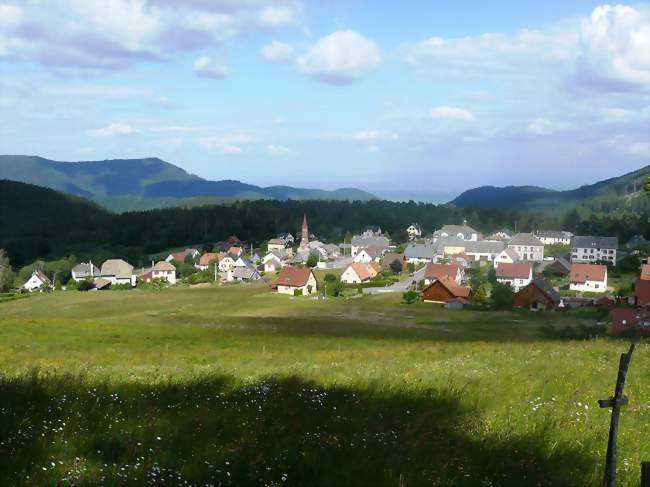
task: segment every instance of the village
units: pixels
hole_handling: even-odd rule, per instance
[[[620,250],[617,237],[575,235],[565,231],[541,231],[533,233],[515,233],[505,228],[486,236],[467,225],[444,225],[427,236],[416,222],[406,228],[409,242],[395,243],[376,226],[371,226],[345,243],[322,243],[310,230],[306,214],[297,237],[287,232],[269,239],[263,249],[248,247],[234,235],[214,244],[211,251],[202,252],[196,248],[187,248],[159,255],[148,267],[136,268],[123,259],[108,259],[99,266],[91,261],[79,263],[72,268],[70,281],[62,287],[42,270],[35,269],[20,290],[24,292],[48,291],[52,289],[94,291],[143,287],[165,287],[180,284],[200,286],[209,282],[221,284],[266,283],[270,291],[294,297],[305,296],[320,299],[331,297],[359,297],[367,294],[402,293],[407,304],[418,300],[458,311],[468,306],[485,306],[490,298],[496,307],[515,307],[533,310],[559,310],[587,306],[612,306],[612,331],[618,333],[633,329],[650,330],[650,259],[640,251],[630,249],[639,239],[627,245],[628,250]],[[621,261],[628,267],[626,276],[620,273]]]

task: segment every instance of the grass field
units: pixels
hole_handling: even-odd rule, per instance
[[[0,303],[0,477],[8,485],[98,484],[329,485],[515,485],[598,485],[601,479],[610,411],[598,409],[596,400],[611,395],[620,353],[628,348],[624,341],[615,339],[553,340],[548,328],[596,324],[595,310],[558,313],[447,311],[429,304],[402,305],[397,294],[321,301],[270,294],[265,287],[257,285],[98,293],[60,292]],[[641,342],[633,358],[626,391],[631,400],[621,416],[619,443],[619,485],[639,485],[639,462],[650,457],[650,345]]]

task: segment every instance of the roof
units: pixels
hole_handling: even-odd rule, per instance
[[[645,280],[650,280],[650,264],[643,264],[641,268],[640,277],[640,279]]]
[[[481,241],[470,241],[464,242],[465,253],[483,253],[498,254],[506,248],[505,243],[501,241],[489,240],[485,240]]]
[[[288,242],[286,239],[282,238],[273,238],[268,241],[268,245],[281,245],[285,246],[289,243]]]
[[[564,257],[560,257],[560,258],[555,259],[552,264],[549,265],[551,266],[560,267],[566,270],[566,271],[570,271],[571,267],[571,266],[570,262],[565,259]]]
[[[469,298],[471,292],[471,288],[457,285],[456,281],[444,275],[442,278],[435,281],[431,286],[438,284],[438,285],[442,285],[455,297]]]
[[[375,271],[375,275],[383,271],[381,264],[379,264],[379,263],[374,261],[367,264],[369,267]]]
[[[444,264],[428,263],[425,269],[424,277],[427,279],[439,279],[445,276],[455,280],[460,267],[456,264]]]
[[[391,265],[393,261],[397,260],[401,263],[403,263],[404,258],[404,254],[400,253],[389,252],[385,253],[382,259],[382,262],[384,266],[389,266]]]
[[[574,235],[570,232],[565,231],[547,230],[539,231],[536,233],[538,237],[546,238],[565,239],[570,238]]]
[[[390,243],[389,239],[384,236],[353,236],[351,241],[351,245],[357,247],[370,247],[385,248],[389,247]]]
[[[91,265],[92,267],[92,276],[100,276],[100,271],[94,264],[90,263],[80,263],[73,267],[72,272],[77,276],[91,276]]]
[[[536,246],[545,246],[536,236],[531,233],[519,233],[513,237],[508,243],[508,245]]]
[[[238,256],[243,253],[243,251],[240,247],[232,246],[231,246],[228,251],[228,253],[234,255]]]
[[[188,248],[184,250],[179,252],[172,253],[170,254],[175,261],[180,262],[184,262],[185,259],[188,255],[193,254],[199,253],[197,249]]]
[[[258,271],[254,268],[250,267],[238,267],[234,269],[233,274],[232,274],[234,278],[245,279],[251,279],[257,272]]]
[[[434,236],[438,236],[444,233],[450,236],[455,235],[462,234],[464,239],[468,239],[472,237],[472,234],[479,234],[479,232],[471,227],[464,225],[443,225],[443,227],[435,232],[434,231]]]
[[[312,273],[311,269],[306,267],[300,267],[288,266],[282,268],[278,277],[277,284],[278,285],[296,287],[301,287],[306,285]]]
[[[174,271],[177,269],[171,263],[164,261],[159,261],[153,266],[152,271]]]
[[[438,253],[442,254],[445,247],[466,247],[467,241],[460,238],[454,235],[445,237],[437,237],[435,243]]]
[[[360,263],[352,263],[349,267],[354,271],[361,281],[371,279],[372,275],[368,265]]]
[[[636,302],[638,306],[647,306],[650,302],[650,280],[637,279],[634,286]]]
[[[639,317],[637,311],[632,308],[615,308],[612,312],[612,324],[614,330],[622,330],[633,327],[637,325],[639,321]],[[622,322],[625,321],[625,324]]]
[[[109,287],[111,283],[112,282],[108,280],[103,278],[96,278],[94,281],[95,289],[100,290],[106,287]]]
[[[208,266],[210,262],[220,260],[219,257],[220,253],[215,253],[209,252],[211,253],[206,253],[201,256],[199,260],[199,265],[204,266]]]
[[[429,244],[409,244],[406,248],[404,254],[406,258],[427,259],[431,259],[435,258],[437,254],[436,249],[433,245]]]
[[[40,281],[46,284],[51,284],[50,280],[42,271],[37,269],[33,271],[32,276],[36,276]]]
[[[607,266],[603,265],[573,263],[571,267],[570,276],[570,283],[584,283],[588,280],[595,281],[604,281],[607,274]]]
[[[571,247],[581,248],[598,249],[596,248],[605,249],[618,249],[618,237],[583,236],[574,236],[571,241]]]
[[[536,287],[546,295],[550,299],[555,303],[560,303],[561,298],[558,292],[549,284],[543,279],[539,278],[535,278],[528,286],[532,285]]]
[[[496,270],[496,274],[497,278],[516,279],[527,279],[531,277],[532,272],[532,268],[530,264],[524,263],[500,263]]]
[[[513,249],[508,247],[501,252],[506,254],[509,258],[515,262],[521,260],[521,256]]]
[[[133,266],[132,266],[123,260],[119,259],[109,259],[102,264],[101,271],[101,276],[114,276],[120,279],[130,279],[133,272]]]

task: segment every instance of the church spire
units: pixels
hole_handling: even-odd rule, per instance
[[[301,247],[305,247],[308,245],[309,239],[309,232],[306,214],[304,214],[303,219],[301,235]]]

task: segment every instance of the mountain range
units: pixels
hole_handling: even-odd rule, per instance
[[[502,208],[516,208],[520,210],[538,211],[555,214],[561,214],[573,209],[583,209],[589,211],[610,213],[617,211],[644,211],[650,208],[649,201],[643,189],[643,182],[645,177],[650,176],[650,165],[623,175],[580,187],[572,190],[559,191],[536,186],[509,186],[505,187],[483,186],[465,191],[449,203],[459,207]]]
[[[330,191],[282,186],[261,187],[233,180],[210,181],[189,173],[170,163],[157,158],[131,159],[118,159],[98,161],[65,162],[55,161],[36,156],[12,155],[0,155],[0,178],[43,186],[93,200],[114,211],[137,210],[176,206],[191,206],[235,200],[265,199],[284,200],[365,200],[377,199],[373,194],[354,188],[343,188]]]

